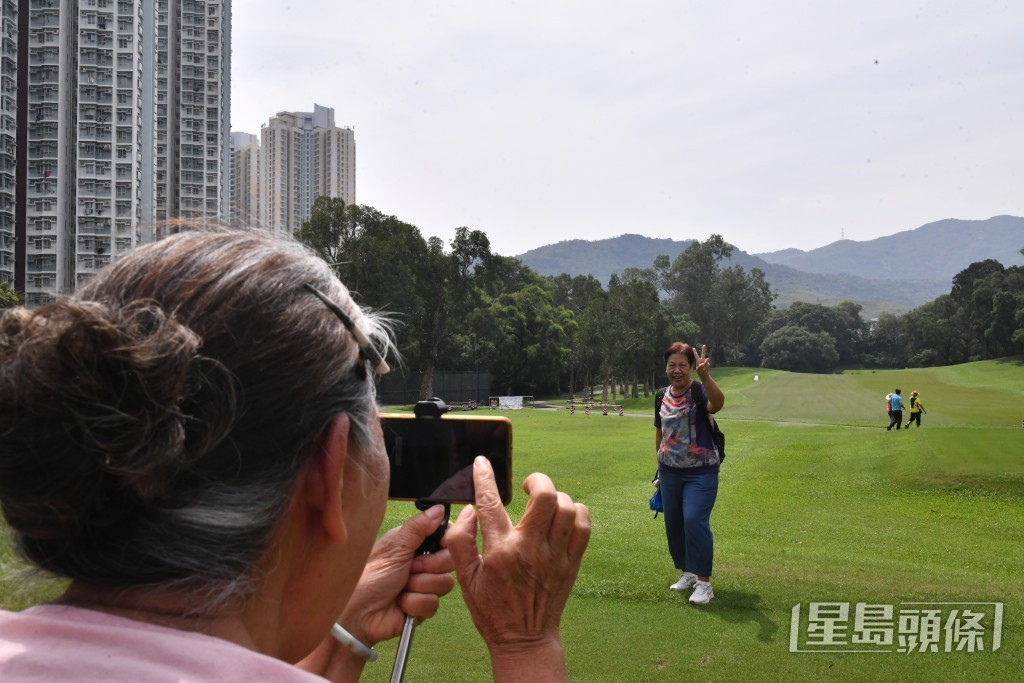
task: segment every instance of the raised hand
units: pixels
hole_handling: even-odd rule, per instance
[[[476,506],[466,506],[445,536],[444,544],[451,553],[463,595],[475,623],[490,651],[494,681],[531,679],[537,681],[567,680],[559,631],[560,618],[579,569],[590,535],[590,513],[584,505],[573,502],[567,494],[557,491],[547,475],[535,473],[526,478],[523,487],[530,498],[522,520],[515,527],[501,503],[490,464],[486,458],[477,458],[474,464]],[[478,550],[476,540],[478,519],[483,538],[483,553]]]
[[[710,370],[710,358],[707,353],[707,349],[706,345],[701,345],[701,350],[696,356],[696,370],[699,376],[703,379],[707,376]]]

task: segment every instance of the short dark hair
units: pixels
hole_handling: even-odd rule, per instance
[[[681,353],[685,355],[691,367],[696,367],[696,354],[692,346],[684,342],[676,341],[671,344],[664,352],[664,360],[666,364],[670,356]]]

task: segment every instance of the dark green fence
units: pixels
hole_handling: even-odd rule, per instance
[[[472,400],[485,406],[490,392],[491,376],[489,372],[477,371],[442,371],[433,373],[431,397],[439,397],[449,404],[467,403]],[[379,379],[377,389],[379,401],[385,405],[412,405],[419,399],[419,393],[424,373],[414,372],[403,374],[396,372]]]

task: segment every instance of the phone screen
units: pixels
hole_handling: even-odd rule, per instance
[[[511,499],[512,424],[507,417],[446,416],[439,418],[420,418],[403,414],[381,414],[381,425],[390,466],[389,498],[401,500],[422,500],[453,503],[474,503],[475,497],[471,465],[478,454],[486,456],[491,462],[502,503],[507,506]]]

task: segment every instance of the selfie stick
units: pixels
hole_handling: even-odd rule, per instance
[[[401,683],[408,658],[412,639],[416,624],[416,618],[406,615],[401,636],[396,654],[396,658],[391,678],[391,683]],[[423,542],[416,552],[417,555],[430,554],[441,550],[440,542],[447,528],[450,516],[450,504],[441,502],[444,506],[444,516],[438,528],[429,536]],[[423,500],[417,500],[415,504],[418,510],[424,511],[439,503]]]

